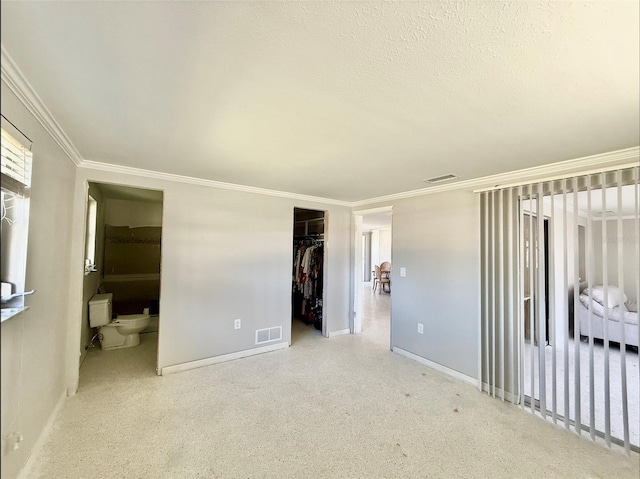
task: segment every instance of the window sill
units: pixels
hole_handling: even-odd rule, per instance
[[[15,316],[16,316],[25,311],[30,307],[27,306],[21,306],[23,307],[18,307],[2,308],[1,311],[1,320],[0,322],[3,322]]]

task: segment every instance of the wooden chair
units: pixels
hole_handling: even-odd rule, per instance
[[[381,288],[380,294],[385,289],[383,285],[387,284],[389,288],[389,294],[390,292],[390,279],[388,275],[384,275],[381,271],[381,267],[377,265],[375,267],[376,274],[376,278],[374,284],[374,293],[375,291],[376,285],[379,284]]]
[[[381,273],[384,275],[390,276],[391,268],[391,263],[387,261],[380,263],[380,265]]]
[[[387,279],[388,281],[389,282],[385,282],[389,287],[389,293],[390,291],[390,279],[391,267],[391,263],[387,261],[380,263],[381,274],[381,278]]]
[[[379,283],[379,271],[380,269],[378,265],[375,265],[374,268],[372,280],[372,288],[375,293],[376,288]]]

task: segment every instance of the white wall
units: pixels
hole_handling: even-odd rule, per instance
[[[293,216],[294,206],[327,211],[324,310],[328,333],[349,328],[349,300],[351,265],[350,208],[235,191],[80,168],[75,189],[81,193],[87,181],[104,182],[164,191],[162,266],[158,364],[160,368],[255,348],[255,329],[283,325],[283,340],[289,341],[291,324],[291,283]],[[71,300],[76,322],[76,337],[80,337],[80,314],[82,299],[79,294]],[[73,233],[74,242],[80,244],[82,225],[76,221]],[[74,261],[81,261],[82,248],[73,246]],[[237,318],[242,318],[242,329],[234,330],[232,321]],[[71,278],[72,286],[82,278],[75,276]],[[79,198],[74,207],[79,210],[83,199]],[[71,376],[68,381],[78,380]]]
[[[638,233],[634,219],[622,219],[622,236],[618,235],[617,221],[613,219],[603,221],[592,221],[593,235],[593,252],[594,284],[603,284],[603,246],[607,247],[607,280],[609,285],[620,285],[618,274],[620,270],[618,256],[619,247],[622,247],[623,258],[622,263],[622,277],[624,284],[624,291],[630,301],[637,301],[637,275],[638,259],[637,255]],[[605,227],[606,242],[602,241],[602,233],[603,223]]]
[[[380,265],[381,261],[380,260],[380,230],[371,230],[371,257],[372,271],[375,265]]]
[[[2,438],[1,457],[1,474],[3,478],[15,478],[24,465],[57,406],[65,395],[65,375],[67,340],[67,314],[70,254],[69,233],[71,229],[75,173],[76,167],[49,135],[3,83],[1,87],[2,113],[33,141],[33,165],[26,284],[26,290],[35,289],[37,293],[25,299],[28,310],[1,324],[1,434]],[[8,451],[5,444],[6,435],[15,432],[21,434],[24,439],[17,451]],[[78,361],[78,348],[74,348],[75,357]]]
[[[386,261],[391,262],[392,256],[392,233],[391,229],[381,229],[379,232],[379,256],[380,264]]]
[[[391,229],[373,229],[371,232],[371,257],[372,271],[374,266],[375,265],[379,265],[383,262],[387,261],[391,262],[392,234]]]

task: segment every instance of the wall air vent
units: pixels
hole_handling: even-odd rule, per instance
[[[282,326],[274,327],[256,330],[256,337],[255,344],[262,344],[282,340]]]
[[[440,176],[422,180],[429,184],[434,184],[443,182],[448,181],[459,178],[459,176],[451,174],[447,174],[447,175]]]
[[[608,210],[604,211],[594,211],[592,214],[593,216],[598,217],[608,217],[615,216],[616,214],[616,212],[612,210]]]

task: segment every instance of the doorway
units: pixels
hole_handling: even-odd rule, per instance
[[[524,283],[524,328],[525,340],[529,341],[532,329],[534,333],[536,346],[539,341],[540,330],[543,330],[544,337],[543,341],[545,345],[549,344],[551,330],[549,310],[550,305],[549,298],[549,223],[548,218],[543,218],[543,244],[539,244],[538,223],[537,215],[526,211],[523,215],[524,253],[523,273]],[[535,321],[538,315],[534,314],[534,308],[539,305],[538,297],[544,297],[544,328],[540,328]],[[543,289],[539,287],[539,274],[543,274]]]
[[[355,254],[353,277],[354,314],[352,324],[352,333],[357,334],[362,333],[373,342],[390,350],[392,344],[391,313],[391,303],[393,295],[392,232],[392,206],[354,212]],[[389,276],[392,282],[384,285],[378,282],[377,271],[380,267],[388,265],[390,272]]]
[[[294,225],[293,230],[292,297],[292,340],[292,344],[303,336],[316,335],[326,335],[326,326],[324,314],[325,226],[326,215],[324,211],[299,208],[294,208],[293,221]]]
[[[80,335],[81,354],[80,367],[86,370],[93,371],[92,375],[101,376],[101,368],[135,370],[144,375],[157,373],[158,340],[160,320],[160,292],[163,192],[126,186],[94,182],[88,182],[85,246],[85,272],[83,282],[83,298],[84,310]],[[89,303],[96,294],[111,294],[112,320],[119,316],[138,321],[142,329],[135,341],[128,338],[121,343],[111,329],[107,331],[90,327]],[[127,364],[120,364],[118,358],[128,356]]]

